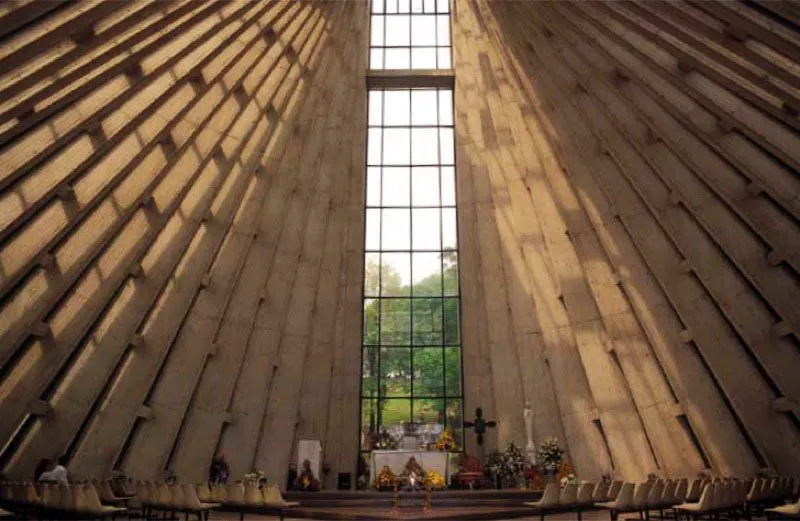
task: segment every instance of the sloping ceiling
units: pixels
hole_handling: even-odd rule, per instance
[[[361,270],[364,114],[364,56],[366,5],[359,2],[281,2],[138,1],[125,3],[92,1],[63,3],[8,36],[2,47],[1,214],[0,405],[0,441],[12,440],[2,455],[3,473],[27,477],[39,458],[67,453],[74,476],[105,475],[115,466],[133,476],[157,478],[172,470],[183,479],[202,480],[215,450],[225,453],[236,477],[257,466],[282,483],[296,438],[325,439],[327,454],[342,454],[348,467],[353,465],[357,422],[342,421],[357,416],[358,365],[344,365],[345,349],[358,353]],[[8,18],[32,6],[7,4],[3,15]]]
[[[321,439],[332,473],[354,470],[357,443],[363,220],[367,6],[365,2],[278,1],[242,2],[142,0],[123,4],[90,0],[82,2],[6,2],[0,13],[0,473],[27,478],[38,459],[67,453],[74,476],[97,477],[116,467],[137,478],[159,478],[173,470],[182,480],[202,480],[214,452],[225,452],[235,477],[256,466],[282,484],[297,438]],[[453,18],[456,87],[458,184],[466,414],[478,406],[500,423],[487,448],[525,442],[521,409],[531,402],[536,440],[557,435],[582,478],[689,475],[706,468],[722,474],[745,474],[764,468],[800,473],[800,284],[800,119],[800,20],[790,3],[676,2],[498,2],[457,0]]]
[[[474,340],[464,358],[469,404],[481,404],[500,420],[500,448],[509,439],[525,442],[521,411],[525,400],[533,405],[535,437],[558,436],[581,476],[693,475],[704,469],[723,474],[750,474],[761,467],[793,474],[800,472],[800,342],[800,278],[800,132],[800,66],[800,35],[797,11],[786,2],[511,2],[460,2],[454,35],[456,48],[460,221],[465,338]]]

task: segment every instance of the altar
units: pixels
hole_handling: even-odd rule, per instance
[[[392,472],[397,475],[402,473],[408,460],[413,456],[425,471],[429,471],[434,470],[444,477],[446,481],[449,479],[449,456],[448,452],[439,452],[419,450],[374,450],[371,454],[371,475],[373,478],[378,475],[383,467],[388,465]]]

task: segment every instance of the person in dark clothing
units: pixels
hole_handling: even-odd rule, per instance
[[[209,482],[214,483],[226,483],[230,474],[230,470],[223,454],[217,454],[212,460],[209,470]]]

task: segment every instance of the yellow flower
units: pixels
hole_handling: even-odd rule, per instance
[[[432,489],[443,489],[446,485],[444,477],[435,470],[430,470],[427,474],[425,480],[425,485],[430,487]]]
[[[451,432],[449,428],[446,428],[439,436],[435,445],[436,449],[440,451],[447,451],[456,449],[456,444]]]

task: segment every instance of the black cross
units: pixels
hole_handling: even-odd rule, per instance
[[[482,414],[482,408],[478,407],[475,412],[475,420],[464,422],[464,426],[468,428],[473,428],[477,436],[477,444],[482,447],[483,444],[483,436],[486,431],[486,428],[492,428],[496,427],[496,422],[483,419]]]

